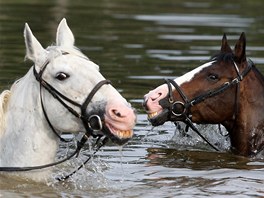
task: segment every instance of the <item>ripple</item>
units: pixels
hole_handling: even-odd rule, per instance
[[[164,25],[175,25],[180,26],[178,25],[193,26],[202,26],[221,27],[247,27],[254,23],[254,19],[252,18],[244,18],[239,15],[225,15],[203,14],[182,15],[180,14],[176,15],[172,15],[168,14],[169,15],[136,15],[131,18],[133,18],[137,20],[148,21],[153,21],[159,24]]]
[[[152,54],[154,55],[150,55],[150,57],[155,58],[157,58],[161,60],[172,61],[192,61],[196,60],[195,61],[207,60],[211,57],[209,56],[174,56],[163,54]]]
[[[164,76],[154,75],[150,75],[148,76],[144,75],[142,76],[128,76],[129,79],[141,79],[148,80],[146,79],[151,80],[159,79],[170,78],[175,78],[175,76],[166,76],[168,75]]]
[[[191,41],[195,40],[206,41],[218,41],[222,39],[222,35],[161,35],[157,37],[161,39],[166,39],[182,41]],[[237,36],[228,36],[228,39],[233,40],[237,39]]]

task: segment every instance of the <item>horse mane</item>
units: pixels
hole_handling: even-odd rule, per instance
[[[252,70],[255,72],[256,76],[260,81],[264,88],[264,77],[262,73],[256,68],[254,64],[252,66]]]
[[[51,57],[48,57],[51,59],[57,56],[57,55],[61,55],[64,52],[66,52],[70,54],[78,56],[82,58],[88,59],[89,61],[89,58],[81,52],[79,48],[76,47],[72,48],[73,47],[69,48],[63,48],[53,45],[50,46],[45,49],[50,52],[51,52]]]
[[[226,62],[233,62],[235,58],[234,54],[232,53],[221,53],[217,54],[211,57],[211,61],[212,60],[219,62],[223,61]]]
[[[7,110],[7,105],[9,101],[11,93],[11,91],[9,90],[4,90],[0,95],[0,137],[4,130],[3,130],[5,126],[5,114]]]
[[[215,60],[215,61],[219,62],[223,61],[227,63],[233,62],[235,59],[235,57],[233,53],[220,53],[218,54],[217,54],[211,57],[211,60]],[[259,80],[263,85],[264,87],[264,78],[263,74],[259,71],[254,63],[251,59],[248,59],[247,61],[252,67],[252,72],[253,70]]]

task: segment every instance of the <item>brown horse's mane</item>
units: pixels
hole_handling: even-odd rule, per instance
[[[221,53],[217,54],[211,57],[211,60],[214,61],[221,62],[223,61],[227,63],[230,63],[236,60],[235,55],[232,53]],[[257,68],[254,62],[250,59],[248,59],[247,62],[252,66],[252,70],[256,75],[256,76],[263,86],[264,88],[264,76]]]
[[[264,77],[262,73],[258,70],[254,63],[250,60],[252,63],[252,69],[256,75],[257,79],[258,78],[264,88]]]
[[[214,55],[211,57],[211,58],[212,61],[223,62],[221,61],[226,62],[233,62],[235,59],[235,57],[233,53],[219,53]]]

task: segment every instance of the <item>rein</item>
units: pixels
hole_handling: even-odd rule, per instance
[[[77,156],[81,149],[84,145],[87,139],[83,139],[83,137],[81,140],[77,142],[77,149],[71,154],[65,158],[56,162],[43,165],[26,167],[0,167],[0,172],[25,172],[29,171],[42,169],[51,167],[62,163],[70,159],[76,155]],[[108,140],[109,139],[105,137],[101,142],[101,144],[99,141],[101,137],[98,137],[96,144],[97,148],[92,155],[89,156],[87,160],[83,162],[77,170],[78,170],[82,167],[90,160],[91,156],[92,156],[98,152],[100,148],[106,144]],[[61,181],[66,179],[72,175],[74,174],[72,173],[67,176],[60,178],[55,178],[60,181]],[[75,170],[74,173],[76,172]]]
[[[0,172],[18,172],[36,170],[51,167],[62,163],[70,159],[76,155],[76,158],[90,136],[97,137],[96,146],[97,148],[92,155],[91,155],[74,171],[68,175],[60,178],[55,178],[60,181],[67,179],[75,173],[87,163],[91,158],[101,147],[107,143],[108,139],[106,136],[101,142],[100,140],[102,136],[94,133],[93,132],[101,131],[103,127],[101,119],[98,115],[93,115],[89,116],[86,111],[87,107],[91,101],[93,97],[102,86],[106,84],[111,84],[110,80],[103,80],[98,83],[95,86],[88,95],[82,105],[76,102],[62,94],[42,78],[43,73],[49,63],[48,59],[43,65],[41,70],[37,73],[35,66],[33,68],[33,72],[36,79],[39,83],[40,87],[40,97],[42,110],[46,120],[49,126],[53,132],[61,141],[65,142],[69,142],[72,140],[67,140],[61,137],[58,131],[54,127],[49,119],[43,102],[42,93],[42,87],[44,88],[58,101],[73,115],[81,120],[85,128],[86,132],[77,143],[77,147],[75,151],[71,154],[63,159],[56,162],[43,165],[27,167],[0,167]],[[80,113],[79,113],[71,107],[64,102],[66,101],[71,104],[80,108]],[[63,52],[62,55],[67,55],[67,52]]]
[[[195,97],[190,100],[188,98],[184,93],[180,87],[174,80],[170,79],[165,79],[165,81],[168,86],[168,96],[164,98],[165,100],[161,100],[160,103],[161,106],[166,106],[169,110],[169,117],[171,118],[175,117],[180,120],[181,120],[189,127],[199,135],[208,145],[214,149],[214,150],[219,151],[219,149],[217,148],[208,141],[199,131],[192,121],[192,116],[190,113],[190,109],[191,107],[200,103],[207,99],[218,95],[222,93],[232,87],[236,85],[237,86],[236,91],[235,102],[234,117],[236,118],[237,109],[238,101],[237,103],[239,91],[239,84],[243,79],[250,71],[252,68],[252,64],[253,64],[251,60],[249,60],[249,64],[248,64],[246,69],[241,73],[240,73],[237,65],[234,60],[233,63],[235,70],[238,76],[229,82],[226,82],[217,88],[210,90]],[[181,97],[183,101],[174,101],[172,90],[172,86],[175,88]],[[176,121],[174,125],[177,125]]]

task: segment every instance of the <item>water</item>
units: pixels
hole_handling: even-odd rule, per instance
[[[25,74],[31,64],[24,61],[25,50],[22,31],[24,23],[28,22],[35,35],[45,47],[55,42],[55,33],[58,23],[62,17],[67,18],[69,25],[76,36],[76,44],[85,54],[99,65],[104,76],[111,80],[113,84],[132,104],[138,112],[138,120],[135,130],[135,136],[128,144],[124,146],[121,154],[119,147],[109,144],[99,151],[90,162],[67,182],[61,183],[52,181],[47,184],[34,183],[17,178],[0,176],[0,197],[155,197],[264,197],[264,161],[260,159],[250,159],[233,155],[228,152],[229,144],[229,139],[219,134],[217,126],[198,126],[204,135],[223,151],[216,153],[191,131],[187,137],[174,130],[175,126],[171,123],[152,129],[141,106],[143,95],[149,90],[163,83],[163,77],[176,77],[203,63],[220,48],[222,34],[225,32],[232,47],[243,30],[247,37],[247,54],[257,65],[260,70],[264,73],[264,31],[263,2],[259,0],[238,2],[234,0],[226,2],[205,0],[201,1],[159,0],[143,0],[139,1],[125,0],[99,0],[95,1],[79,0],[48,0],[44,1],[30,0],[0,0],[0,89],[8,88],[14,81]],[[79,158],[58,167],[54,177],[60,174],[66,174],[83,162],[89,153],[88,145]],[[73,149],[65,145],[60,145],[59,156]]]

